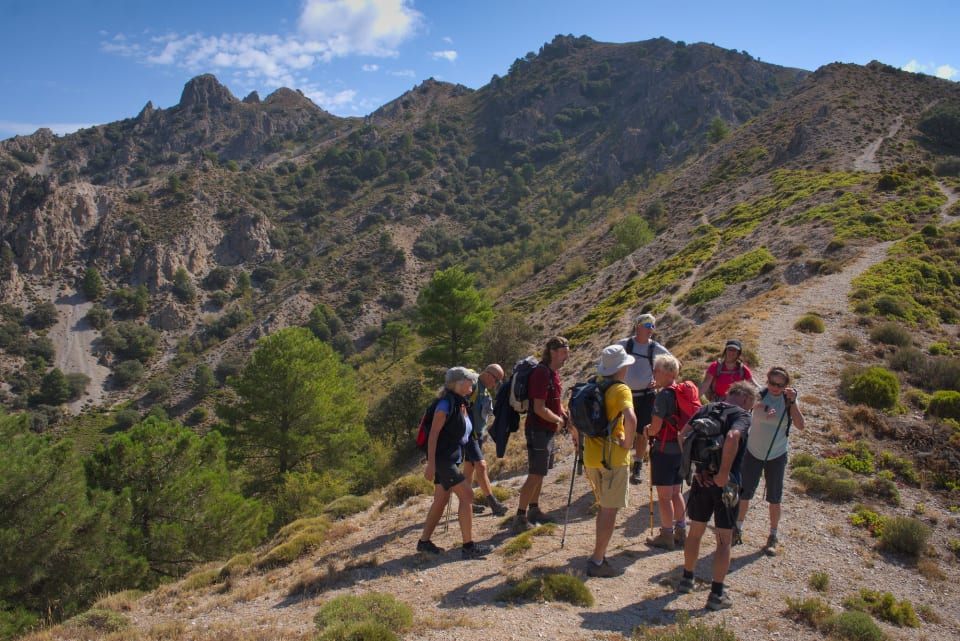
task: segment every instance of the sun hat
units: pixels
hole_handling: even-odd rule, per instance
[[[473,370],[460,366],[456,366],[447,370],[445,376],[445,384],[452,384],[464,380],[469,380],[473,383],[476,384],[479,374]]]
[[[623,346],[619,344],[616,344],[606,347],[602,350],[598,366],[598,373],[603,376],[610,376],[614,374],[623,366],[633,364],[636,359],[631,355],[627,354]]]
[[[727,348],[734,348],[740,353],[742,353],[742,345],[740,340],[736,339],[731,339],[726,342],[724,349],[725,352]]]

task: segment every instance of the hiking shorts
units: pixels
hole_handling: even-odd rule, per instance
[[[646,391],[632,391],[632,398],[637,419],[637,428],[638,434],[647,425],[651,422],[656,393],[652,390]]]
[[[687,515],[691,521],[708,523],[713,516],[716,529],[732,529],[735,522],[737,508],[729,509],[723,504],[722,497],[723,490],[720,486],[702,487],[695,481],[691,487],[687,501]]]
[[[765,462],[752,455],[748,449],[745,453],[741,469],[743,484],[742,483],[741,499],[752,500],[758,487],[762,473],[765,483],[765,500],[772,504],[780,504],[782,500],[785,474],[787,463],[787,453]]]
[[[471,437],[467,439],[466,443],[463,447],[464,460],[467,462],[474,463],[484,461],[484,456],[482,451],[483,441],[482,439],[475,439]]]
[[[598,502],[601,508],[611,508],[620,509],[628,506],[628,484],[629,470],[628,466],[618,466],[611,469],[587,467],[584,471],[593,489]]]
[[[661,452],[661,442],[652,439],[650,449],[650,463],[653,486],[671,486],[681,484],[682,480],[679,472],[682,458],[682,453],[676,441],[663,443],[664,447]]]
[[[441,485],[445,491],[449,491],[453,487],[464,481],[465,477],[461,471],[458,464],[450,461],[438,461],[436,465],[435,476],[434,480],[435,484]]]
[[[555,449],[555,432],[531,428],[525,428],[527,443],[528,465],[528,474],[547,476],[548,470],[552,468]]]

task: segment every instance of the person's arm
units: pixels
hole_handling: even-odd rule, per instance
[[[698,388],[701,396],[709,398],[709,393],[714,380],[714,376],[710,373],[709,368],[703,378]]]
[[[799,430],[803,430],[805,426],[804,418],[800,410],[797,397],[798,393],[795,388],[786,388],[784,391],[785,401],[787,406],[787,410],[790,414],[793,423]]]
[[[637,431],[637,418],[633,407],[630,406],[623,409],[622,413],[624,432],[618,445],[625,449],[632,449]]]
[[[662,428],[664,419],[661,417],[654,414],[651,418],[651,422],[645,431],[647,436],[651,438],[655,437],[659,432]]]
[[[448,412],[438,409],[435,410],[428,439],[427,448],[427,463],[424,474],[425,478],[433,483],[435,477],[436,463],[436,451],[439,435],[445,424]]]
[[[731,468],[738,451],[742,432],[738,429],[730,429],[725,437],[721,455],[721,460],[718,473],[713,477],[713,484],[720,487],[725,486],[729,480]]]
[[[546,406],[546,399],[536,398],[532,400],[534,413],[545,421],[557,425],[558,429],[562,428],[566,423],[566,417],[563,415],[558,415]]]

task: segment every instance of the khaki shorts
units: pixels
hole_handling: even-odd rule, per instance
[[[594,490],[596,497],[601,508],[611,508],[620,509],[628,506],[628,488],[629,466],[618,466],[608,470],[603,468],[585,468],[585,472]]]

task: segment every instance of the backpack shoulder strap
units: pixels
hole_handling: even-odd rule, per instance
[[[633,338],[632,336],[627,339],[626,347],[625,345],[625,350],[627,354],[632,355],[633,353],[633,348],[635,343]]]
[[[648,349],[647,358],[650,364],[651,371],[653,371],[653,364],[654,358],[653,354],[655,346],[657,343],[651,339],[650,339],[648,343]]]

